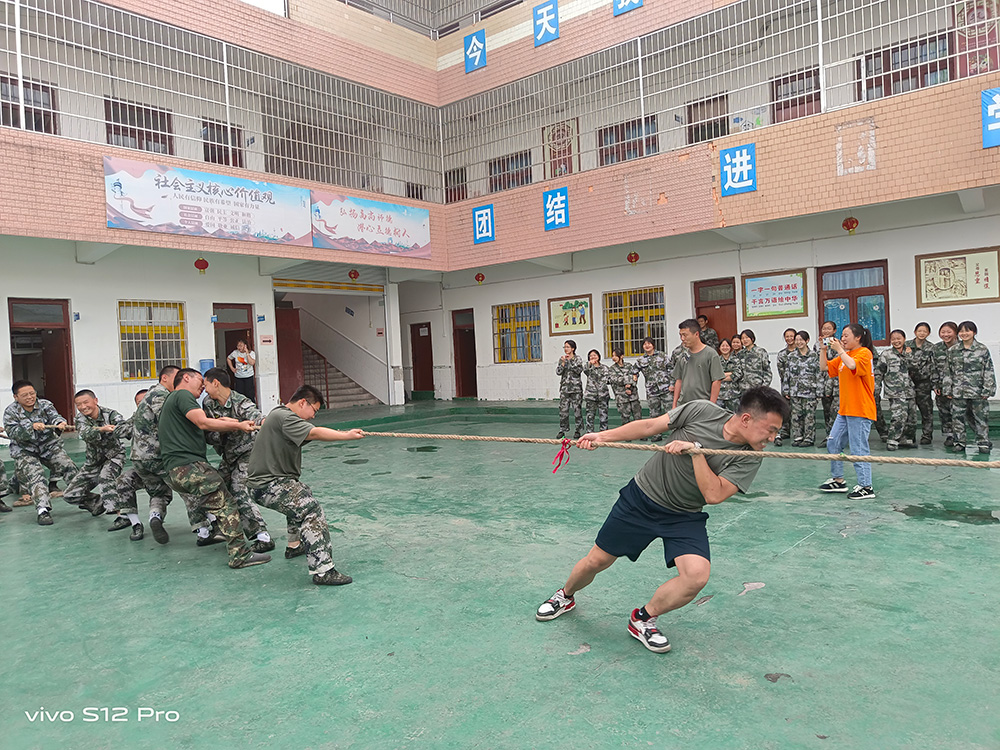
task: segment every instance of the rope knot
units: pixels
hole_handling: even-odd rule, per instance
[[[563,438],[560,449],[552,463],[555,468],[551,471],[554,473],[562,466],[564,462],[568,464],[570,456],[569,455],[569,449],[573,442],[567,438]]]

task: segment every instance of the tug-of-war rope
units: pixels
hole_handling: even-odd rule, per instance
[[[867,455],[863,456],[825,453],[795,453],[764,451],[755,453],[761,457],[798,460],[831,461],[841,461],[849,463],[870,463],[986,469],[1000,469],[1000,461],[975,461],[955,459],[942,459]],[[577,444],[576,440],[516,437],[478,436],[469,435],[414,433],[380,432],[361,430],[366,437],[379,437],[469,441],[507,443],[522,443],[556,445],[561,447],[553,462],[553,474],[562,464],[569,462],[569,448]],[[649,444],[614,442],[592,443],[595,447],[645,451],[662,451],[664,446]],[[692,448],[683,452],[692,455],[747,457],[748,451],[699,448]]]

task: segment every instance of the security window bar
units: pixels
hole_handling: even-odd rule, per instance
[[[51,87],[40,83],[25,81],[22,88],[24,99],[24,108],[26,129],[42,133],[57,134],[55,96]],[[14,78],[0,77],[0,125],[20,128],[20,102],[17,92],[17,82]]]
[[[524,151],[494,159],[489,162],[489,192],[493,193],[511,189],[532,183],[531,163],[531,151]]]
[[[176,302],[118,301],[119,333],[123,381],[152,379],[161,367],[170,364],[185,367],[187,358],[186,326],[184,304]]]
[[[953,78],[953,61],[949,56],[949,35],[944,34],[929,38],[915,40],[867,55],[864,59],[864,100],[872,100],[946,82]]]
[[[227,126],[226,123],[213,120],[204,120],[202,126],[202,136],[204,143],[204,160],[209,163],[240,168],[244,167],[243,140],[243,130],[234,126]]]
[[[599,165],[604,166],[658,153],[657,123],[655,114],[643,119],[637,119],[599,129],[597,133]]]
[[[604,356],[610,357],[613,349],[621,347],[626,357],[637,357],[643,355],[642,342],[644,338],[649,337],[653,339],[657,350],[663,351],[665,347],[665,336],[664,325],[665,317],[664,288],[661,286],[603,293],[604,335]]]
[[[818,67],[772,80],[772,117],[775,124],[819,113],[821,102]]]
[[[692,144],[716,139],[729,134],[728,98],[725,94],[717,97],[689,104],[687,108],[688,135],[688,143]]]
[[[467,198],[467,185],[466,168],[462,167],[445,172],[444,178],[445,182],[445,203],[448,204],[462,201]]]
[[[497,305],[492,307],[494,350],[494,362],[498,364],[507,363],[537,362],[542,360],[541,337],[540,302],[536,301]]]
[[[111,145],[163,154],[173,154],[171,114],[165,111],[130,102],[107,98],[105,104],[107,143]]]

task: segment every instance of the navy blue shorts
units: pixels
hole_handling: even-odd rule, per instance
[[[620,495],[597,536],[595,543],[601,550],[616,557],[626,556],[634,563],[653,540],[659,538],[663,540],[664,554],[667,567],[675,567],[675,557],[686,554],[696,554],[710,561],[710,552],[706,526],[708,514],[703,512],[678,512],[667,509],[650,499],[637,485],[633,479],[620,491]]]

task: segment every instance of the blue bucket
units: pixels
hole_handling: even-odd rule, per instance
[[[200,359],[199,362],[199,368],[200,372],[204,375],[207,371],[215,366],[215,359]]]

